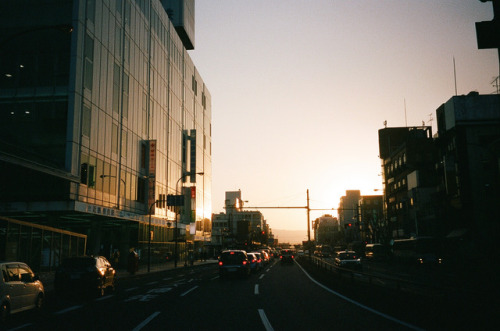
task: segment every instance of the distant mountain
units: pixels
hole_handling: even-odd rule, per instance
[[[272,229],[272,233],[273,233],[276,240],[277,238],[279,243],[301,244],[302,242],[307,240],[307,231],[305,230],[292,230],[276,229]]]

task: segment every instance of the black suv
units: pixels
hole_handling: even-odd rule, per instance
[[[293,250],[288,249],[284,249],[281,251],[280,258],[281,262],[284,263],[288,262],[289,263],[293,263],[294,261],[295,254]]]
[[[249,275],[251,270],[249,261],[246,252],[242,250],[227,250],[222,252],[219,258],[219,272],[220,278],[223,278],[229,274],[237,274],[241,276],[245,277]]]

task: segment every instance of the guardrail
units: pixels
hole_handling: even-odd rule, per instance
[[[413,293],[417,293],[421,295],[442,296],[452,293],[456,294],[457,290],[462,290],[455,287],[451,287],[442,280],[437,281],[434,278],[431,282],[427,282],[420,280],[412,280],[392,275],[383,275],[362,271],[339,267],[332,262],[326,259],[313,256],[302,256],[299,260],[303,259],[307,260],[316,267],[324,270],[341,279],[348,279],[354,282],[366,283],[372,285]]]

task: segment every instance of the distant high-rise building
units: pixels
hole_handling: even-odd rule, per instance
[[[0,4],[0,215],[86,234],[88,253],[108,255],[114,249],[121,250],[124,257],[131,246],[145,252],[151,238],[153,247],[167,246],[174,241],[174,223],[179,219],[176,236],[201,245],[206,235],[204,223],[211,218],[211,96],[186,49],[194,49],[194,0],[176,1],[144,0],[91,1],[61,0],[33,1],[3,0]],[[171,207],[163,202],[168,194],[182,194],[187,198],[183,207]],[[182,219],[176,215],[181,209]]]

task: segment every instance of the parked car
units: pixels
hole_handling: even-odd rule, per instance
[[[44,287],[38,276],[34,274],[28,265],[22,262],[0,262],[0,318],[2,322],[7,320],[10,314],[12,314],[31,309],[37,309],[42,306],[45,296]]]
[[[55,274],[54,285],[57,294],[71,293],[80,291],[94,293],[99,297],[104,295],[107,290],[114,291],[116,280],[116,271],[105,257],[101,256],[91,257],[93,256],[83,256],[81,257],[73,257],[65,259],[63,261],[57,269]]]
[[[285,249],[281,251],[280,259],[282,263],[294,263],[295,253],[293,250],[289,249]]]
[[[358,270],[362,270],[361,258],[360,257],[355,251],[339,251],[336,255],[334,262],[336,266],[343,268],[346,268]]]
[[[227,250],[222,252],[219,258],[219,272],[220,278],[223,278],[230,274],[236,274],[245,277],[250,274],[250,265],[247,254],[244,250]]]
[[[247,255],[250,265],[251,272],[256,272],[260,270],[261,266],[261,260],[257,258],[257,257],[256,253],[247,253]]]

